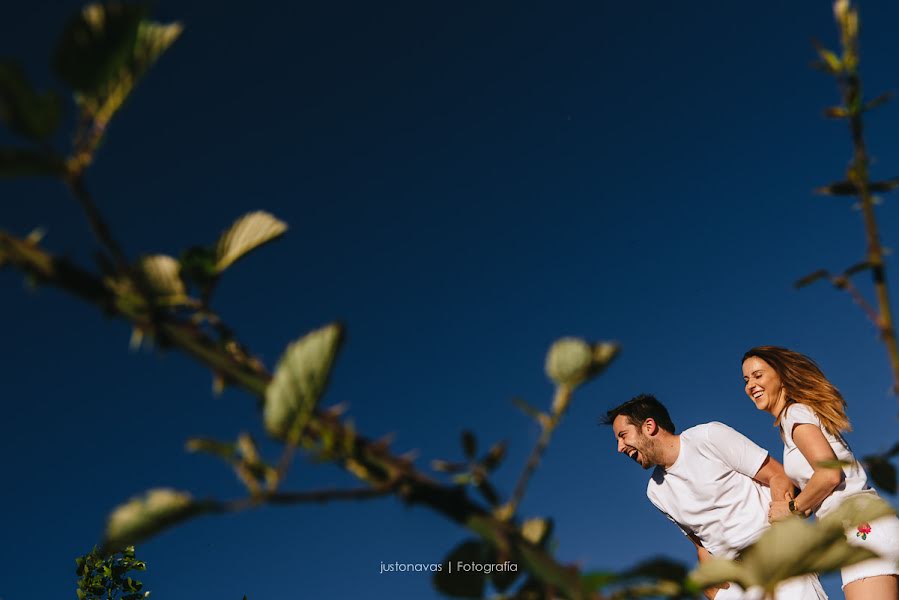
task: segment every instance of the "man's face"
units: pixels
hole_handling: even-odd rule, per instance
[[[616,438],[618,452],[626,454],[646,470],[655,465],[652,459],[654,455],[654,439],[644,434],[641,428],[634,425],[623,415],[617,415],[612,424],[612,428]]]

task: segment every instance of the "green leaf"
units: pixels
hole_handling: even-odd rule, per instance
[[[477,451],[477,441],[475,435],[469,430],[462,431],[461,441],[464,454],[469,459],[473,459]]]
[[[292,428],[301,428],[312,413],[326,388],[331,370],[343,337],[343,328],[338,324],[331,324],[312,332],[288,346],[265,393],[264,420],[266,428],[272,435],[284,438]]]
[[[32,87],[19,65],[3,59],[0,63],[0,121],[4,122],[12,132],[35,141],[42,141],[54,133],[59,126],[62,106],[61,98],[54,91],[40,94]]]
[[[0,177],[45,176],[51,176],[62,177],[66,172],[64,161],[40,151],[26,149],[0,148]]]
[[[117,76],[132,58],[141,22],[146,10],[139,5],[110,2],[104,4],[96,3],[88,5],[77,15],[70,20],[60,39],[56,50],[54,66],[58,76],[75,91],[88,96],[96,95]]]
[[[287,225],[270,214],[263,211],[257,211],[243,216],[234,223],[231,228],[222,234],[216,246],[216,271],[221,272],[247,253],[283,235],[287,229]]]
[[[450,563],[451,573],[448,569],[433,573],[433,582],[438,591],[451,597],[480,598],[485,587],[486,577],[483,571],[466,571],[456,569],[459,562],[466,564],[471,563],[482,563],[488,552],[484,542],[477,540],[468,540],[454,548],[444,560],[443,564]]]
[[[683,564],[664,557],[656,557],[642,562],[621,574],[620,579],[635,579],[644,578],[658,580],[676,581],[678,582],[686,579],[688,572],[687,568]]]
[[[200,246],[194,246],[184,251],[181,255],[179,260],[181,267],[182,276],[196,283],[202,287],[207,285],[217,277],[218,273],[216,269],[216,254],[214,250]]]
[[[558,385],[562,385],[573,388],[600,374],[616,356],[620,347],[614,343],[605,342],[592,345],[581,339],[568,337],[558,340],[551,347],[546,358],[545,370],[548,377]]]
[[[153,489],[141,497],[136,497],[115,509],[110,515],[107,522],[104,540],[102,545],[105,552],[119,549],[151,537],[169,527],[200,514],[217,510],[219,506],[212,502],[196,502],[189,494],[169,489]]]

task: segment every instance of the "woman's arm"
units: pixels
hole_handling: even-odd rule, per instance
[[[807,516],[827,498],[840,483],[843,477],[842,469],[818,466],[822,461],[836,461],[837,458],[827,440],[818,426],[806,423],[800,423],[793,428],[792,435],[794,443],[815,471],[806,486],[794,500],[794,507]],[[787,518],[790,514],[787,500],[772,501],[768,519],[772,521]]]

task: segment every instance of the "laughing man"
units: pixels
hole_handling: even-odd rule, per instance
[[[695,545],[700,563],[713,556],[733,558],[760,536],[769,525],[767,515],[772,496],[780,499],[793,492],[793,484],[786,475],[781,464],[769,456],[766,451],[732,428],[717,422],[698,425],[678,434],[666,408],[654,396],[642,394],[607,412],[601,423],[611,425],[616,439],[618,452],[627,455],[645,469],[655,467],[647,488],[647,495],[652,503],[684,532]],[[775,590],[775,600],[823,600],[827,598],[816,576],[810,575],[787,580]],[[755,590],[745,592],[734,583],[705,591],[707,598],[718,600],[730,600],[754,597]]]

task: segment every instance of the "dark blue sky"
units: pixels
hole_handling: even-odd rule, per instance
[[[373,437],[395,431],[397,451],[418,449],[421,469],[433,458],[459,458],[459,431],[470,427],[486,445],[507,438],[511,451],[495,482],[508,495],[539,431],[510,404],[515,395],[546,406],[553,392],[542,371],[550,341],[565,335],[619,340],[624,352],[605,376],[582,389],[530,487],[522,514],[555,516],[559,558],[593,569],[617,569],[658,553],[693,562],[692,546],[644,498],[647,474],[614,452],[612,433],[595,425],[598,414],[640,392],[653,392],[668,405],[679,428],[721,419],[781,457],[782,446],[769,421],[743,396],[739,360],[745,348],[764,343],[784,344],[812,355],[846,395],[855,429],[849,440],[860,455],[896,442],[896,409],[885,353],[869,323],[848,297],[822,285],[796,293],[790,283],[815,268],[841,269],[863,258],[865,236],[849,200],[815,197],[813,187],[841,178],[851,151],[845,124],[822,119],[822,109],[838,100],[834,81],[810,68],[813,36],[834,47],[836,38],[829,3],[521,3],[349,2],[266,5],[159,1],[154,17],[185,22],[185,34],[148,75],[112,126],[88,183],[129,254],[166,252],[213,241],[237,216],[254,209],[267,209],[291,225],[286,237],[229,270],[214,304],[250,346],[271,366],[289,341],[333,319],[344,320],[349,334],[325,402],[347,401],[358,430]],[[182,442],[193,435],[233,438],[243,429],[262,437],[252,398],[232,390],[214,399],[208,373],[179,354],[130,353],[128,327],[52,289],[26,290],[19,273],[0,270],[1,395],[7,406],[0,428],[4,473],[0,530],[0,596],[4,600],[74,596],[73,559],[97,542],[108,510],[146,488],[170,485],[202,496],[235,497],[242,489],[229,470],[209,458],[185,454]],[[151,567],[144,580],[157,598],[382,598],[419,600],[438,597],[425,574],[379,575],[379,562],[436,562],[469,534],[425,510],[385,501],[271,509],[191,522],[138,548]],[[21,235],[43,225],[46,248],[88,264],[94,244],[76,204],[56,182],[2,181],[0,228]],[[8,8],[0,28],[0,55],[21,57],[34,81],[59,88],[48,67],[55,37],[75,3],[36,0]],[[899,7],[889,1],[863,4],[863,77],[872,95],[897,87]],[[899,168],[899,113],[893,103],[868,117],[874,177],[892,177]],[[289,478],[292,490],[354,483],[338,469],[299,462]],[[885,245],[897,245],[898,210],[890,197],[878,211]],[[892,260],[887,273],[899,295],[899,274]],[[838,578],[829,577],[825,587],[839,599]]]

